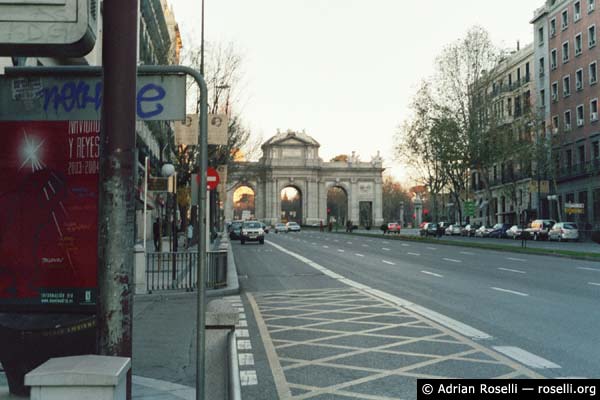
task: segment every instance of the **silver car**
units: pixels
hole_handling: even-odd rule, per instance
[[[576,242],[579,238],[579,232],[576,224],[569,222],[558,222],[549,230],[548,235],[549,240],[566,241],[571,240]]]

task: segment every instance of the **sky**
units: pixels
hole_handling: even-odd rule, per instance
[[[238,107],[254,138],[266,140],[280,129],[306,132],[321,144],[320,155],[325,162],[339,154],[350,154],[355,150],[364,162],[380,151],[387,172],[407,185],[412,183],[412,177],[401,161],[394,156],[394,137],[400,125],[410,115],[409,104],[419,82],[433,74],[435,66],[434,62],[445,46],[462,37],[472,25],[479,25],[488,30],[495,44],[506,49],[516,49],[518,40],[523,46],[533,41],[533,30],[530,23],[534,10],[543,5],[543,0],[504,0],[500,2],[485,0],[431,0],[427,2],[395,0],[205,0],[205,41],[212,43],[233,43],[243,59],[243,78]],[[184,47],[200,47],[201,0],[170,0],[182,34]]]

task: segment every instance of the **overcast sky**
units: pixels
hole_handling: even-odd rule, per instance
[[[244,85],[241,113],[256,136],[261,135],[265,141],[279,129],[304,130],[321,144],[320,155],[326,162],[335,155],[355,151],[366,161],[379,150],[384,158],[384,165],[397,178],[405,182],[408,178],[401,165],[393,158],[393,135],[408,113],[407,107],[419,81],[433,73],[435,57],[440,54],[444,46],[463,36],[470,26],[478,24],[487,29],[496,44],[505,48],[515,48],[518,40],[524,45],[534,41],[530,22],[535,9],[543,5],[543,0],[505,0],[501,2],[486,0],[432,0],[428,2],[392,0],[205,0],[205,40],[209,42],[233,42],[243,57]],[[200,24],[201,0],[170,0],[182,33],[184,47],[200,46]]]

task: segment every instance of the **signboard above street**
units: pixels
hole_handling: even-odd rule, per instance
[[[584,214],[585,212],[585,207],[584,203],[565,203],[565,210],[566,214]]]
[[[0,0],[0,56],[26,56],[77,57],[87,55],[93,48],[96,40],[97,22],[97,2],[86,0]]]
[[[197,114],[186,115],[185,121],[175,121],[175,137],[177,145],[197,145],[199,132],[198,118]],[[227,145],[228,137],[228,116],[225,114],[208,114],[208,145]]]
[[[0,93],[8,94],[0,97],[0,120],[10,121],[69,120],[100,120],[103,89],[102,77],[80,77],[72,76],[61,78],[42,76],[20,77],[12,77],[0,76]],[[137,82],[136,111],[138,120],[185,120],[185,115],[185,91],[186,79],[184,75],[158,75],[138,75]]]

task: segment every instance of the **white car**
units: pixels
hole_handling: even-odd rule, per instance
[[[568,222],[558,222],[552,226],[548,233],[549,240],[568,241],[568,240],[577,241],[579,238],[579,232],[576,224]]]
[[[243,246],[247,241],[257,241],[261,244],[264,244],[264,231],[262,227],[262,223],[257,221],[246,221],[242,224],[241,231],[241,235],[240,239]]]
[[[275,233],[285,232],[286,233],[288,232],[288,228],[287,228],[286,224],[282,223],[277,223],[274,228]]]
[[[286,224],[288,231],[293,232],[300,232],[301,228],[296,222],[289,222]]]

